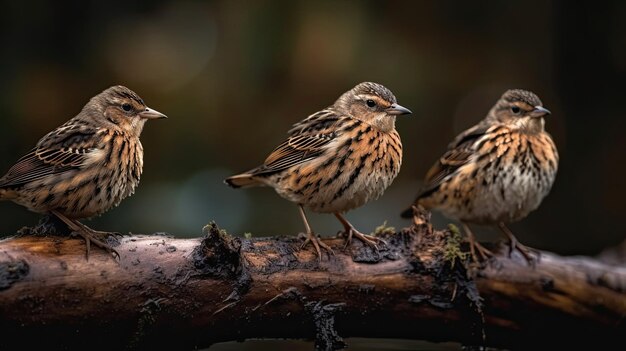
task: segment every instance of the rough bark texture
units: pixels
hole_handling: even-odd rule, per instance
[[[399,232],[380,234],[388,244],[378,254],[357,241],[344,252],[343,239],[331,238],[324,241],[335,249],[336,255],[318,260],[311,249],[298,250],[301,240],[282,237],[243,239],[230,236],[213,224],[206,226],[204,238],[179,239],[163,236],[127,236],[119,240],[120,261],[96,248],[87,262],[83,240],[54,236],[24,236],[0,241],[0,349],[7,346],[59,348],[130,348],[143,349],[168,347],[178,350],[205,347],[215,342],[253,338],[314,338],[317,349],[334,349],[344,347],[343,337],[405,338],[438,341],[456,341],[469,345],[486,345],[508,349],[620,345],[626,332],[626,270],[621,259],[607,263],[588,257],[562,257],[543,251],[536,267],[529,267],[520,256],[506,257],[507,250],[482,266],[470,268],[455,228],[434,232],[425,216],[416,216],[414,225]]]

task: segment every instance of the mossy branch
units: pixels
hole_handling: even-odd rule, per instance
[[[411,227],[392,232],[383,226],[377,232],[388,244],[378,253],[356,241],[345,252],[343,238],[324,239],[336,251],[335,255],[320,262],[311,250],[299,250],[301,241],[293,237],[245,238],[230,236],[213,223],[205,227],[203,238],[183,239],[155,235],[123,237],[116,248],[121,255],[119,262],[100,250],[93,251],[88,262],[82,240],[56,236],[21,236],[0,241],[0,346],[17,345],[24,347],[67,348],[92,347],[151,349],[157,347],[184,349],[206,347],[216,342],[252,338],[301,338],[315,340],[317,349],[337,349],[345,346],[344,337],[402,338],[460,342],[469,345],[485,345],[505,348],[580,347],[590,345],[596,348],[621,342],[626,332],[626,268],[622,264],[607,264],[589,257],[563,257],[543,251],[536,267],[529,267],[521,256],[506,257],[506,248],[490,247],[498,253],[495,259],[479,267],[469,267],[465,244],[456,229],[433,230],[427,213],[418,212]]]

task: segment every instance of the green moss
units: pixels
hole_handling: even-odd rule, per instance
[[[205,237],[210,235],[213,232],[217,230],[217,233],[218,231],[220,237],[224,239],[229,238],[230,236],[226,230],[224,229],[219,228],[215,222],[216,221],[212,221],[203,227],[203,234]]]
[[[388,234],[393,234],[396,232],[395,227],[389,226],[387,226],[387,221],[385,220],[382,225],[376,227],[373,233],[371,233],[372,235],[377,236]]]
[[[451,223],[449,224],[448,225],[448,230],[455,234],[459,235],[461,234],[460,230],[455,224]]]
[[[462,251],[461,246],[463,239],[460,231],[458,227],[453,224],[448,224],[448,230],[450,234],[447,238],[446,243],[444,249],[444,260],[450,262],[452,268],[453,268],[457,260],[464,261],[468,258],[468,252]]]

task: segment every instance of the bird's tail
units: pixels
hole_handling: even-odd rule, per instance
[[[402,218],[409,218],[409,219],[414,217],[416,213],[414,212],[416,208],[420,208],[425,205],[423,202],[424,201],[422,197],[418,195],[417,197],[411,205],[400,214]]]
[[[412,206],[408,208],[401,213],[401,217],[404,218],[412,218],[414,214],[413,210],[413,206]]]
[[[258,177],[250,173],[244,173],[232,176],[225,179],[224,182],[228,185],[234,188],[247,187],[259,186],[264,185],[258,178]]]

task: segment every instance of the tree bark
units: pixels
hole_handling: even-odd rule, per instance
[[[620,345],[626,332],[626,270],[623,261],[608,263],[589,257],[564,257],[541,251],[539,263],[533,268],[517,253],[509,257],[507,247],[493,247],[496,257],[480,265],[471,264],[457,230],[432,230],[426,214],[415,216],[413,225],[398,232],[380,234],[387,244],[377,252],[355,240],[345,251],[343,239],[331,238],[323,240],[334,249],[336,255],[318,260],[311,248],[299,250],[302,241],[292,237],[277,237],[244,239],[228,235],[213,223],[205,226],[203,238],[181,239],[158,235],[122,236],[116,249],[121,255],[119,260],[96,248],[86,261],[84,241],[60,236],[24,236],[0,241],[0,349],[14,344],[21,347],[72,348],[96,347],[146,349],[168,347],[179,350],[206,347],[216,342],[254,338],[313,338],[317,349],[336,349],[345,346],[342,337],[404,338],[455,342],[511,349]]]

